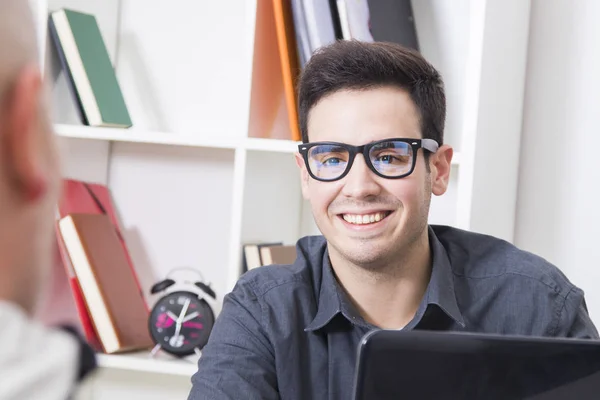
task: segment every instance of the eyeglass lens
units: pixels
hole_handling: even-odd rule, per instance
[[[413,161],[413,147],[408,143],[400,141],[387,141],[376,144],[369,149],[369,159],[373,167],[381,174],[387,177],[397,177],[408,173],[412,167]],[[346,170],[350,161],[350,153],[348,149],[343,146],[331,144],[321,144],[310,148],[308,152],[308,163],[312,174],[318,178],[326,180],[332,180],[341,176]]]

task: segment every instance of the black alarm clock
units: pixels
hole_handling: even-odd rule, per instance
[[[174,272],[184,270],[191,271],[201,276],[199,271],[188,268],[178,268],[171,271],[166,279],[153,285],[151,289],[152,294],[162,293],[162,297],[153,305],[149,318],[149,329],[151,337],[156,345],[152,352],[153,355],[160,349],[174,356],[183,357],[199,352],[207,344],[215,319],[214,309],[216,298],[215,292],[202,279],[184,280],[176,281],[170,277]]]

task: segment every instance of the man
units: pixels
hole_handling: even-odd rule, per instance
[[[440,196],[447,190],[453,151],[443,140],[446,101],[440,73],[418,54],[393,44],[340,41],[318,51],[306,66],[299,83],[299,117],[303,140],[296,158],[300,170],[303,196],[311,202],[313,216],[323,236],[305,237],[297,242],[297,261],[292,265],[262,267],[244,274],[226,300],[194,376],[190,399],[351,399],[357,346],[361,338],[372,329],[421,329],[589,338],[599,337],[587,312],[583,294],[555,266],[500,239],[447,227],[427,225],[431,194]]]
[[[52,258],[51,253],[54,240],[54,211],[59,194],[60,177],[58,155],[45,103],[38,61],[34,24],[25,0],[0,0],[0,313],[0,399],[66,399],[72,395],[75,382],[87,374],[95,365],[94,355],[71,329],[51,329],[33,318],[46,293]]]

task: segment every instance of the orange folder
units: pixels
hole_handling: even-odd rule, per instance
[[[300,71],[290,0],[258,0],[257,7],[252,88],[250,114],[249,136],[300,141],[301,137],[298,120],[296,84]]]

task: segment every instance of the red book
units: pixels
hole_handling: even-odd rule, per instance
[[[138,290],[147,310],[149,311],[142,288],[125,242],[109,189],[105,185],[64,178],[62,196],[58,208],[58,219],[65,217],[70,214],[82,213],[93,214],[106,214],[112,222],[123,247],[129,265],[133,273]],[[67,275],[83,331],[90,345],[99,349],[100,342],[88,313],[86,305],[81,289],[65,248],[57,224],[56,237],[63,265]]]
[[[80,327],[89,345],[97,351],[102,351],[102,346],[91,319],[78,281],[60,233],[57,221],[55,228],[57,242],[58,252],[62,261],[63,269],[63,274],[56,273],[59,277],[65,279],[62,281],[68,283],[74,302],[75,309],[80,323]],[[59,292],[64,295],[64,291]],[[55,297],[58,298],[57,294]]]

